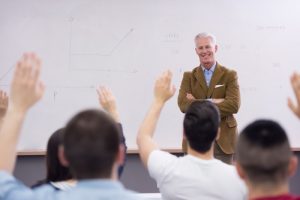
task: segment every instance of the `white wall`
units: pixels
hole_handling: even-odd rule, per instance
[[[224,0],[192,0],[188,1],[176,0],[64,0],[57,1],[49,0],[0,0],[0,87],[7,90],[12,74],[14,64],[24,51],[34,51],[40,55],[44,64],[42,77],[46,84],[47,91],[42,101],[32,109],[24,126],[19,150],[33,150],[44,149],[48,136],[56,129],[60,127],[75,113],[82,109],[98,106],[95,88],[99,84],[106,85],[112,89],[116,97],[123,122],[128,145],[130,149],[136,149],[135,138],[139,126],[151,101],[154,79],[159,73],[168,68],[174,72],[174,84],[179,87],[183,72],[191,69],[199,64],[194,51],[193,37],[198,33],[206,31],[215,34],[219,43],[218,62],[237,71],[241,88],[242,104],[239,114],[237,115],[240,128],[253,119],[260,117],[272,118],[280,121],[288,131],[293,147],[300,147],[300,137],[297,131],[300,124],[287,108],[286,98],[292,94],[289,84],[289,75],[298,68],[300,37],[299,10],[300,2],[296,0],[260,0],[246,1]],[[155,137],[163,148],[181,148],[182,116],[177,106],[177,94],[166,106]]]

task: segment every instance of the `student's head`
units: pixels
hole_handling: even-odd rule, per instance
[[[71,179],[72,177],[70,173],[69,168],[62,165],[59,159],[59,155],[58,154],[60,146],[62,146],[64,129],[62,128],[54,132],[51,136],[48,141],[47,148],[46,157],[47,173],[46,182],[54,182],[66,180]]]
[[[200,153],[205,153],[210,150],[213,144],[216,139],[219,129],[220,121],[220,115],[218,109],[212,102],[208,101],[194,101],[189,107],[186,112],[183,123],[185,136],[187,140],[190,147],[194,150]]]
[[[276,122],[269,120],[257,120],[247,126],[240,134],[237,145],[237,167],[240,175],[246,182],[249,185],[257,187],[264,186],[279,186],[282,184],[286,184],[288,177],[294,173],[297,165],[297,159],[292,154],[289,142],[286,134],[283,128]]]
[[[66,159],[75,178],[80,179],[108,178],[112,177],[113,168],[123,160],[120,156],[124,154],[119,152],[123,149],[119,147],[119,135],[117,125],[115,121],[110,116],[104,112],[99,110],[85,110],[74,116],[66,125],[64,137],[64,152]]]

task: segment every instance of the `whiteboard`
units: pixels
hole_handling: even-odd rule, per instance
[[[224,0],[125,0],[0,0],[0,88],[8,90],[16,60],[26,51],[34,51],[43,59],[42,77],[46,85],[46,93],[41,102],[31,109],[22,129],[22,135],[18,147],[19,151],[44,150],[49,136],[57,129],[63,126],[69,118],[82,109],[99,107],[95,90],[98,85],[105,85],[111,88],[116,97],[129,149],[137,149],[135,140],[138,128],[144,117],[152,100],[154,79],[165,69],[172,69],[174,76],[174,84],[179,88],[183,72],[198,66],[199,62],[194,50],[193,37],[200,32],[212,32],[217,38],[219,48],[217,59],[219,63],[237,71],[241,90],[241,107],[237,117],[240,129],[255,118],[271,118],[279,121],[287,130],[293,147],[300,147],[299,122],[287,108],[287,96],[293,96],[289,81],[290,74],[299,69],[300,24],[299,19],[300,0],[258,0],[246,1]],[[178,89],[176,94],[166,105],[163,111],[156,131],[155,138],[160,146],[167,149],[180,149],[182,136],[182,122],[183,116],[177,105]]]

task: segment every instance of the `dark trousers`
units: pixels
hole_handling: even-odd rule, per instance
[[[227,154],[223,152],[219,145],[215,142],[214,147],[214,157],[219,160],[223,161],[223,162],[228,164],[232,164],[233,160],[233,154]]]

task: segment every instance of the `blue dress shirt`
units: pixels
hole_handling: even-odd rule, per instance
[[[207,69],[202,66],[201,67],[204,73],[204,75],[206,82],[207,86],[209,87],[212,76],[216,66],[216,62],[214,65],[207,70]]]
[[[57,190],[53,187],[47,184],[38,188],[38,189],[33,190],[29,188],[19,181],[14,177],[6,172],[0,171],[0,200],[64,200],[97,200],[136,200],[141,199],[137,194],[131,191],[125,189],[120,182],[108,179],[103,179],[83,180],[78,182],[76,186],[66,191],[61,191]]]

